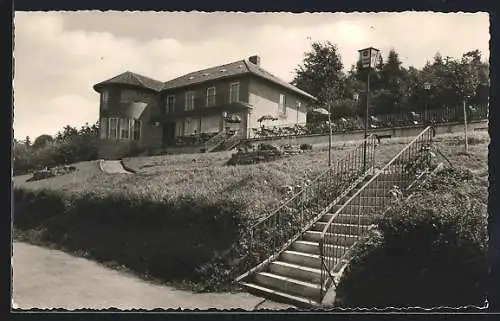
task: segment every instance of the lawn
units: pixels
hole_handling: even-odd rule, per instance
[[[312,151],[271,162],[251,165],[229,166],[224,165],[231,156],[228,152],[129,158],[123,161],[127,166],[137,171],[137,174],[109,174],[99,171],[96,162],[80,163],[78,172],[34,182],[26,182],[26,176],[14,178],[15,191],[15,232],[29,242],[46,245],[51,243],[68,252],[82,254],[97,261],[125,267],[139,275],[166,281],[194,282],[209,290],[221,289],[233,280],[226,272],[234,267],[235,261],[213,261],[214,257],[224,255],[234,243],[239,245],[228,259],[238,257],[245,246],[247,229],[257,219],[275,209],[284,196],[283,185],[301,184],[304,179],[311,179],[327,168],[327,144],[313,146]],[[471,135],[468,155],[463,154],[459,135],[445,135],[436,137],[436,145],[453,164],[469,167],[479,174],[482,186],[487,186],[487,158],[488,134],[484,132]],[[382,141],[376,150],[377,163],[380,167],[399,152],[411,138],[395,138]],[[354,147],[356,141],[333,144],[332,163]],[[243,271],[248,267],[241,265]]]
[[[271,162],[251,165],[225,166],[232,153],[226,152],[199,154],[171,155],[130,158],[123,160],[126,166],[138,172],[132,175],[107,174],[90,165],[74,173],[35,182],[26,182],[26,176],[15,179],[15,186],[30,189],[44,188],[73,193],[79,193],[86,191],[101,195],[125,195],[130,197],[147,198],[153,201],[170,201],[182,198],[192,198],[198,200],[223,199],[240,201],[249,205],[242,214],[262,215],[278,204],[282,197],[283,186],[299,184],[304,180],[313,178],[327,168],[327,153],[328,147],[323,144],[314,146],[312,151]],[[354,146],[356,141],[333,144],[332,163]]]
[[[250,165],[224,166],[232,153],[223,152],[200,154],[168,155],[147,157],[128,158],[123,161],[128,167],[138,172],[134,175],[107,174],[99,171],[96,162],[78,163],[78,172],[34,182],[26,182],[27,175],[14,177],[14,186],[32,189],[46,188],[69,192],[91,191],[98,194],[116,194],[143,197],[147,197],[152,200],[174,200],[180,197],[187,197],[197,199],[239,199],[251,205],[246,212],[259,216],[267,212],[276,205],[282,197],[283,186],[299,184],[305,179],[309,179],[316,176],[327,168],[328,154],[328,144],[317,144],[309,152],[272,162]],[[436,147],[455,165],[460,165],[476,170],[482,170],[487,176],[487,146],[489,139],[487,132],[474,132],[469,137],[469,156],[459,152],[463,150],[463,137],[456,134],[448,134],[435,137]],[[413,138],[405,137],[402,138],[383,139],[376,151],[377,166],[382,166],[403,148]],[[332,146],[332,163],[351,149],[357,142],[335,142]]]

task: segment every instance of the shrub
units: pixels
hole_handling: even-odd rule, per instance
[[[460,170],[448,170],[441,173],[427,183],[411,198],[391,208],[378,224],[380,234],[370,237],[354,250],[352,260],[337,290],[338,304],[347,307],[404,307],[413,306],[428,307],[443,306],[484,305],[487,269],[486,256],[487,247],[486,224],[486,205],[479,199],[475,198],[471,187],[472,177],[471,172]]]
[[[165,201],[121,194],[98,195],[91,193],[71,194],[60,191],[14,189],[14,223],[17,233],[33,235],[33,231],[41,231],[37,236],[40,243],[56,244],[63,249],[75,253],[87,253],[89,257],[102,262],[115,262],[141,275],[169,281],[182,280],[190,280],[203,285],[203,271],[200,267],[212,261],[215,254],[225,251],[238,240],[241,228],[245,225],[241,217],[242,204],[233,200],[223,199],[216,200],[187,197]],[[222,278],[219,283],[231,284],[232,279]]]
[[[303,143],[305,144],[301,144],[300,147],[301,150],[312,150],[312,146],[311,144]]]

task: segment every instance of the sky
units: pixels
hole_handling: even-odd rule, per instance
[[[93,124],[98,120],[99,97],[91,86],[128,70],[163,82],[190,72],[246,58],[258,54],[263,68],[286,81],[291,81],[296,67],[302,63],[305,52],[310,50],[312,41],[330,41],[338,46],[346,70],[357,61],[359,49],[371,46],[380,49],[384,58],[392,47],[398,52],[404,65],[420,68],[438,52],[443,56],[459,57],[467,51],[479,49],[487,60],[489,56],[489,17],[487,13],[434,13],[430,12],[380,13],[224,13],[180,12],[97,12],[90,11],[68,12],[16,12],[14,20],[14,138],[23,139],[28,135],[33,140],[41,134],[54,135],[66,125],[80,127],[86,123]]]

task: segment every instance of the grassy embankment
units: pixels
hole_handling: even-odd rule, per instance
[[[312,178],[327,168],[327,145],[315,146],[311,152],[269,163],[240,166],[223,166],[230,157],[230,153],[214,153],[190,155],[175,155],[133,158],[124,160],[127,166],[136,170],[138,174],[106,174],[97,170],[97,166],[90,164],[75,173],[36,182],[26,182],[21,178],[15,178],[15,224],[17,237],[34,243],[50,245],[112,265],[124,267],[142,276],[167,281],[187,281],[196,288],[206,286],[210,289],[222,289],[229,281],[225,275],[232,262],[226,262],[224,269],[210,270],[216,280],[207,283],[206,277],[199,268],[227,249],[230,245],[238,242],[243,230],[258,218],[276,207],[283,196],[283,186],[299,184],[306,178]],[[475,136],[480,143],[470,145],[471,156],[459,155],[454,136],[436,137],[439,147],[454,163],[475,166],[477,161],[486,160],[485,146],[480,135]],[[386,162],[404,146],[411,138],[383,140],[377,151],[378,164]],[[333,161],[353,146],[354,141],[343,144],[334,144]]]

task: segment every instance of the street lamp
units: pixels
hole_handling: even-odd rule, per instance
[[[427,112],[428,104],[429,90],[431,89],[431,85],[429,82],[425,82],[424,85],[424,89],[426,92],[425,100],[424,113],[424,120],[425,126],[428,122],[428,117]]]
[[[364,171],[366,171],[366,150],[367,148],[366,139],[368,135],[367,129],[368,130],[369,101],[370,83],[370,75],[373,67],[375,67],[379,53],[378,49],[371,47],[357,51],[359,52],[359,58],[361,62],[362,68],[367,69],[366,93],[366,103],[364,127],[364,135],[365,141],[364,145],[363,160]]]

